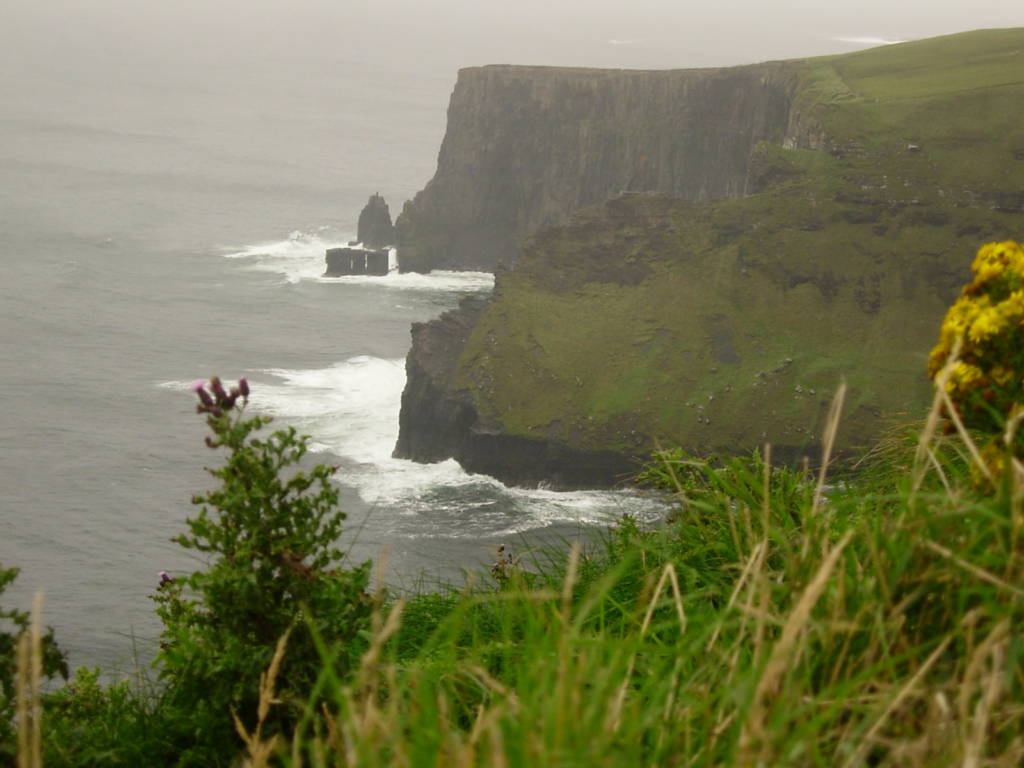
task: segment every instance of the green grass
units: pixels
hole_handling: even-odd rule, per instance
[[[912,461],[914,445],[895,437],[859,478],[841,483],[819,499],[816,478],[783,469],[767,470],[758,457],[711,463],[668,453],[650,476],[676,491],[680,505],[662,527],[646,531],[629,519],[610,530],[602,545],[560,554],[508,574],[506,579],[445,594],[419,594],[381,610],[369,650],[354,681],[322,679],[300,736],[277,746],[281,765],[483,765],[878,766],[1017,765],[1024,756],[1024,651],[1017,628],[1024,619],[1021,488],[972,491],[963,446],[943,439],[931,445],[942,471]]]
[[[839,380],[846,376],[860,404],[894,413],[919,405],[927,396],[923,361],[946,303],[908,264],[912,255],[899,252],[901,237],[882,236],[839,220],[822,229],[808,230],[759,218],[764,198],[722,202],[722,217],[737,223],[743,233],[724,246],[701,247],[717,230],[696,219],[697,209],[683,206],[671,220],[679,242],[666,244],[643,198],[631,199],[637,220],[651,224],[650,277],[634,287],[588,281],[572,290],[551,290],[546,278],[567,263],[587,263],[590,243],[577,226],[572,244],[543,242],[536,247],[537,261],[503,277],[500,297],[480,321],[465,349],[461,364],[462,385],[472,387],[479,380],[495,382],[476,404],[512,434],[551,435],[551,424],[560,423],[561,438],[585,446],[645,451],[654,443],[630,441],[631,430],[651,441],[717,450],[738,446],[747,450],[765,441],[800,449]],[[878,418],[852,423],[851,443],[864,445],[876,433]],[[789,211],[791,221],[810,215],[811,205],[795,200]],[[592,238],[609,236],[597,217]],[[965,265],[973,252],[973,241],[961,245]],[[919,248],[925,237],[907,234]]]
[[[852,92],[866,99],[919,99],[974,89],[1024,84],[1024,43],[1021,29],[993,29],[951,35],[880,48],[832,58],[833,65]]]
[[[343,675],[336,661],[353,653],[349,646],[307,624],[322,663],[307,688],[297,689],[287,681],[288,631],[259,685],[260,704],[224,730],[221,743],[198,752],[181,726],[192,718],[170,679],[164,689],[138,681],[102,686],[95,671],[80,670],[72,685],[44,698],[42,754],[48,766],[272,765],[283,766],[906,766],[925,768],[953,765],[1016,766],[1024,759],[1024,587],[1024,468],[1018,461],[996,487],[977,487],[971,473],[969,443],[925,430],[921,439],[910,429],[895,431],[862,460],[856,474],[832,476],[770,466],[757,454],[708,461],[675,449],[658,455],[643,479],[674,498],[674,510],[662,523],[646,529],[627,516],[595,543],[537,550],[469,581],[465,587],[378,596],[357,664]]]

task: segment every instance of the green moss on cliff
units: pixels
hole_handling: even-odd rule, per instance
[[[561,439],[577,447],[640,451],[658,442],[706,450],[746,450],[766,440],[797,455],[810,446],[833,391],[842,377],[851,385],[842,444],[862,444],[874,438],[885,423],[921,406],[928,392],[924,361],[944,308],[967,274],[967,266],[979,241],[1019,234],[1024,195],[1024,129],[1018,120],[1024,100],[1024,30],[1004,30],[969,34],[806,62],[795,102],[807,132],[818,132],[818,152],[762,143],[754,167],[761,193],[699,206],[657,196],[626,195],[535,236],[524,248],[516,271],[499,275],[496,299],[473,333],[460,359],[459,383],[470,388],[481,414],[510,434]]]

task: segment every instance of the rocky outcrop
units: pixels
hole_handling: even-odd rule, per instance
[[[492,270],[498,265],[512,266],[522,237],[626,191],[661,193],[698,202],[752,192],[750,166],[753,151],[760,141],[799,143],[810,131],[792,121],[791,106],[798,71],[793,63],[771,63],[753,66],[702,70],[640,71],[511,66],[486,66],[461,70],[449,106],[447,127],[433,180],[404,207],[396,225],[403,271],[428,271],[434,268]],[[788,136],[792,127],[800,128],[799,135]]]
[[[627,453],[579,450],[559,441],[511,436],[503,433],[499,424],[481,417],[471,393],[457,386],[458,361],[470,334],[489,303],[488,299],[468,298],[461,302],[459,308],[427,323],[415,323],[412,328],[412,346],[406,362],[407,381],[402,397],[399,436],[393,456],[430,464],[454,457],[468,472],[488,474],[510,485],[535,486],[542,483],[555,489],[573,489],[611,486],[634,474],[638,466]]]
[[[364,246],[371,249],[379,249],[396,245],[396,236],[388,205],[384,199],[379,193],[375,193],[361,211],[358,221],[357,230],[357,240]]]

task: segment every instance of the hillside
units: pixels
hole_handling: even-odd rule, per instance
[[[759,142],[750,156],[749,196],[697,203],[666,195],[625,194],[533,235],[522,248],[514,271],[499,271],[493,300],[432,372],[433,402],[454,401],[464,406],[462,439],[444,441],[438,452],[513,482],[537,482],[557,473],[556,463],[525,473],[492,445],[497,440],[529,441],[541,451],[558,444],[576,451],[612,451],[623,458],[646,454],[653,446],[678,444],[697,451],[745,452],[767,441],[789,459],[813,452],[819,421],[841,378],[851,386],[840,447],[865,447],[889,425],[918,415],[929,394],[924,365],[943,311],[966,278],[973,253],[982,242],[1020,236],[1024,207],[1024,29],[976,32],[777,66],[795,73],[788,130],[776,141]],[[398,454],[418,458],[409,435],[439,434],[426,405],[414,399],[419,344],[414,344]],[[478,435],[489,436],[486,457],[472,447]],[[440,324],[417,331],[420,340],[445,331]]]

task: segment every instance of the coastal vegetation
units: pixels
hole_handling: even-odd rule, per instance
[[[493,298],[484,310],[434,322],[415,336],[410,358],[428,382],[409,377],[409,394],[430,393],[431,402],[408,401],[406,445],[438,436],[436,450],[470,465],[476,458],[464,445],[480,434],[495,445],[485,470],[515,484],[522,442],[629,458],[646,456],[659,445],[744,454],[770,441],[776,458],[796,461],[820,450],[819,437],[832,393],[843,376],[848,383],[847,412],[835,448],[851,464],[892,427],[928,407],[929,391],[921,372],[938,322],[969,274],[970,256],[979,242],[1017,237],[1024,199],[1024,139],[1017,106],[1024,103],[1024,29],[973,31],[843,55],[760,65],[725,70],[631,73],[630,87],[616,85],[624,73],[528,68],[463,73],[467,89],[478,79],[495,86],[454,99],[446,141],[465,150],[442,167],[405,216],[430,209],[419,225],[441,233],[463,231],[461,217],[498,198],[504,207],[486,220],[524,222],[541,216],[533,207],[558,202],[546,225],[526,232],[513,269],[497,271]],[[737,88],[775,117],[754,134],[731,99]],[[680,189],[707,171],[712,157],[717,179],[732,174],[732,192],[711,186]],[[585,194],[574,186],[600,183],[614,190],[587,208],[571,207]],[[532,157],[548,157],[542,190],[560,190],[549,197],[532,193]],[[655,175],[645,176],[637,158],[616,166],[618,150],[658,158]],[[600,114],[576,114],[588,93],[607,108]],[[454,345],[444,370],[422,358]],[[507,80],[511,105],[485,99]],[[707,100],[661,117],[685,96]],[[473,156],[473,136],[487,132],[487,151]],[[566,128],[577,118],[590,120],[577,136]],[[603,129],[628,141],[597,143]],[[517,120],[494,121],[502,110],[516,113]],[[676,93],[670,73],[690,85]],[[451,214],[429,207],[442,198]],[[557,150],[539,144],[565,138]],[[431,408],[440,399],[459,407]],[[729,143],[740,134],[751,142]]]
[[[211,471],[219,487],[195,499],[201,510],[178,543],[209,554],[208,569],[162,585],[156,599],[165,628],[156,684],[141,679],[101,685],[96,670],[79,669],[69,685],[43,696],[37,678],[59,657],[36,623],[16,654],[10,642],[1,645],[6,725],[19,728],[18,765],[514,766],[519,765],[1016,766],[1024,759],[1024,589],[1024,471],[1017,428],[1024,361],[1014,340],[1022,325],[1017,314],[1003,324],[985,313],[1019,297],[1023,272],[1020,246],[1009,242],[984,246],[974,264],[975,278],[951,310],[932,358],[933,405],[915,426],[896,429],[861,459],[855,471],[834,476],[829,469],[848,390],[840,385],[823,423],[819,466],[794,469],[773,463],[770,445],[745,457],[693,456],[678,448],[658,452],[640,480],[675,500],[673,513],[650,529],[625,516],[596,543],[500,555],[492,569],[455,588],[403,595],[369,583],[367,567],[346,563],[334,546],[342,520],[326,467],[300,468],[306,440],[287,429],[264,436],[265,418],[246,414],[247,384],[228,391],[216,379],[195,388],[223,466]],[[30,623],[26,614],[12,613],[20,631]],[[979,377],[965,376],[963,365],[977,365]],[[965,320],[967,303],[982,307]]]

